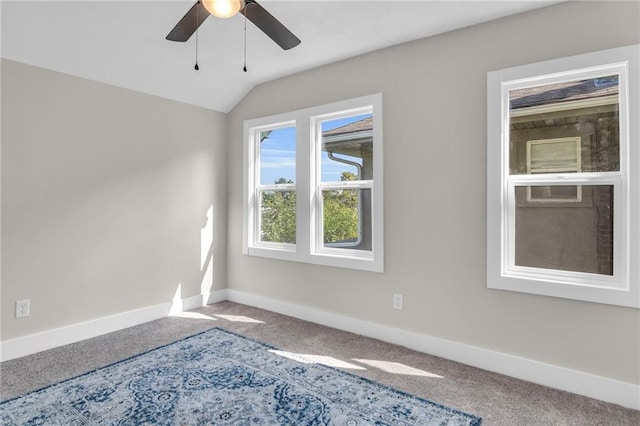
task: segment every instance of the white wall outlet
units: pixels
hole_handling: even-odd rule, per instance
[[[394,293],[393,296],[393,308],[395,309],[402,310],[403,308],[403,295],[401,294]]]
[[[16,301],[16,308],[15,317],[17,318],[28,317],[30,314],[30,302],[29,298],[24,300],[20,300]]]

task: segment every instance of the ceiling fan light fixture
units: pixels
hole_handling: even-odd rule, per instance
[[[245,0],[202,0],[202,4],[207,11],[213,15],[220,18],[229,18],[237,14],[245,5]]]

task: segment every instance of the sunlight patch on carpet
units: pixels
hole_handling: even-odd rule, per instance
[[[168,315],[171,317],[187,318],[192,319],[199,319],[211,321],[216,321],[217,319],[207,315],[201,313],[188,311],[183,311],[185,312],[180,312]]]
[[[216,314],[215,316],[226,320],[234,322],[255,323],[264,324],[264,321],[258,320],[250,317],[237,315],[228,315]]]
[[[274,350],[270,350],[270,352],[304,364],[320,364],[337,368],[361,370],[366,370],[366,368],[350,363],[338,359],[333,357],[323,355],[303,354],[294,353],[286,351]]]
[[[388,361],[375,360],[359,359],[352,359],[354,361],[377,368],[383,371],[394,374],[406,375],[410,375],[424,377],[439,378],[443,378],[443,377],[429,372],[412,367],[406,365],[401,363]]]

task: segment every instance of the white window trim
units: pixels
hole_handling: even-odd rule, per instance
[[[640,45],[629,46],[490,72],[487,77],[488,138],[487,151],[487,286],[491,288],[601,303],[640,308],[640,166],[640,135],[638,119],[640,115]],[[509,175],[508,155],[509,137],[509,90],[520,88],[605,75],[604,73],[619,74],[620,100],[620,171],[601,173],[572,173],[570,177],[563,173],[539,175]],[[508,220],[513,204],[513,186],[531,183],[550,185],[614,185],[614,276],[609,276],[513,266],[514,229],[513,220]]]
[[[376,94],[290,112],[244,121],[244,172],[243,199],[243,254],[292,261],[377,272],[384,272],[383,186],[383,140],[382,117],[382,94]],[[285,244],[257,242],[258,218],[255,196],[257,187],[256,167],[259,163],[254,134],[261,129],[271,129],[278,125],[284,127],[292,124],[296,125],[296,209],[297,225],[296,244]],[[320,183],[317,151],[320,145],[321,133],[316,135],[320,120],[350,116],[365,110],[373,112],[373,180],[342,183]],[[319,189],[330,189],[338,186],[345,188],[372,188],[372,251],[353,250],[346,248],[328,248],[317,246],[317,235],[322,235],[321,219],[315,215],[322,210],[322,199],[315,199]]]

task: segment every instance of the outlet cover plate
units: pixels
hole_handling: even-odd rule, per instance
[[[16,308],[15,317],[18,318],[28,317],[30,314],[30,302],[29,298],[24,300],[20,300],[16,301]]]
[[[402,294],[394,293],[393,296],[393,308],[398,310],[402,310],[403,308],[403,296]]]

